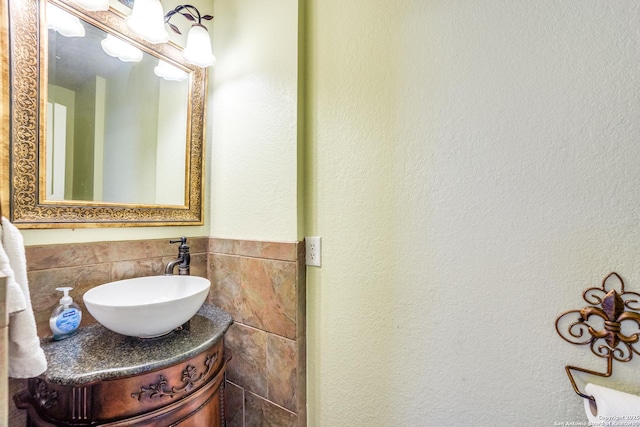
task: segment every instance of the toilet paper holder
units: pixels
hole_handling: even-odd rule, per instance
[[[612,376],[613,361],[626,362],[630,361],[634,354],[640,354],[640,293],[625,291],[623,279],[616,273],[612,272],[604,278],[600,287],[593,287],[586,289],[583,293],[583,299],[590,305],[576,310],[570,310],[563,313],[556,319],[556,331],[566,341],[572,344],[589,346],[593,354],[607,360],[607,372],[599,372],[575,366],[565,366],[565,370],[576,393],[582,397],[594,401],[593,397],[580,391],[573,376],[572,371],[577,371],[602,377],[608,377]]]

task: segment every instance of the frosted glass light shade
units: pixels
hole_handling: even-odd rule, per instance
[[[164,23],[164,12],[161,4],[159,0],[136,0],[133,7],[131,15],[124,19],[128,28],[135,34],[152,44],[164,43],[168,41],[168,33],[165,28]]]
[[[85,37],[85,29],[79,18],[78,18],[63,10],[47,2],[46,9],[46,15],[47,27],[56,31],[60,34],[66,37]]]
[[[109,10],[109,0],[72,0],[72,3],[76,4],[84,9],[88,11],[105,11]]]
[[[211,42],[207,28],[200,24],[193,24],[188,33],[187,38],[186,46],[183,51],[183,56],[186,62],[203,68],[215,65],[216,59],[212,52]]]
[[[117,58],[124,62],[141,62],[144,53],[139,49],[110,34],[108,34],[106,38],[101,41],[102,49],[109,55]]]
[[[184,71],[160,59],[158,65],[154,69],[154,74],[166,80],[173,81],[182,81],[188,79],[188,74]]]

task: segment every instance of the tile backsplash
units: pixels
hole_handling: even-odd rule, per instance
[[[227,334],[227,344],[234,355],[228,370],[227,404],[228,426],[235,427],[262,425],[287,426],[306,426],[306,342],[305,337],[306,311],[304,242],[282,243],[211,239],[209,249],[209,277],[212,282],[211,302],[233,315],[234,323]]]
[[[306,426],[305,290],[304,242],[267,242],[195,237],[187,240],[191,251],[191,275],[210,278],[212,284],[208,301],[231,313],[235,322],[227,334],[226,343],[233,356],[229,366],[225,396],[228,427],[242,427],[255,425]],[[72,286],[71,295],[83,310],[83,326],[95,322],[83,305],[82,296],[87,290],[106,282],[128,278],[163,274],[166,263],[177,256],[178,246],[169,244],[169,239],[144,240],[36,246],[26,247],[26,253],[30,291],[39,336],[49,336],[48,318],[60,299],[55,287]],[[10,404],[10,426],[22,426],[25,415]],[[23,384],[23,380],[11,380],[10,392],[15,393]]]

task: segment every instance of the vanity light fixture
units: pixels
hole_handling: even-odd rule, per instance
[[[213,20],[213,15],[202,15],[196,7],[190,4],[180,5],[165,14],[160,0],[135,0],[131,14],[125,18],[125,23],[131,32],[152,44],[166,43],[169,39],[168,33],[163,24],[168,24],[171,29],[178,34],[182,34],[178,27],[170,22],[171,18],[178,13],[193,23],[187,34],[186,46],[183,50],[183,58],[188,63],[203,68],[215,65],[216,59],[212,52],[211,40],[207,28],[202,24],[202,20]],[[72,0],[89,10],[84,4],[93,2],[100,3],[106,1],[108,10],[108,0]]]
[[[79,18],[78,18],[63,10],[47,2],[46,6],[46,10],[47,18],[46,16],[47,27],[56,31],[60,34],[66,37],[85,37],[85,29]]]
[[[139,49],[120,39],[108,33],[107,37],[101,41],[101,45],[104,52],[111,56],[119,59],[124,62],[140,62],[143,57],[143,52]]]
[[[160,0],[135,0],[131,15],[125,18],[125,22],[128,28],[135,34],[152,44],[164,43],[168,41],[168,33],[164,26],[164,12]]]
[[[88,11],[105,11],[109,10],[109,0],[71,0],[71,2],[79,6]]]
[[[210,15],[201,15],[196,6],[188,5],[180,5],[166,14],[163,21],[168,24],[172,30],[178,34],[182,34],[177,26],[169,22],[174,15],[179,14],[183,16],[190,21],[194,22],[188,32],[187,37],[186,45],[183,51],[184,60],[188,63],[203,68],[215,65],[216,59],[212,52],[211,42],[207,28],[202,24],[202,20],[210,20],[214,17]]]

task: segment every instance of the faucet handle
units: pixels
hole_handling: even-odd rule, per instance
[[[183,236],[178,240],[169,240],[170,244],[181,243],[181,245],[186,245],[187,237]]]
[[[187,238],[183,236],[180,240],[170,240],[171,245],[172,244],[177,243],[181,243],[179,247],[179,254],[188,254],[190,249],[188,244],[187,243],[186,244]]]

